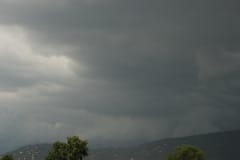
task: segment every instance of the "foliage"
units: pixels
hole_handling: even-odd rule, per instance
[[[1,157],[1,160],[13,160],[13,157],[10,155],[3,155],[5,156]]]
[[[176,148],[175,152],[173,152],[173,153],[169,155],[168,160],[202,160],[206,159],[203,157],[205,157],[203,152],[199,149],[193,146],[187,145],[182,145],[184,146],[180,146]]]
[[[48,155],[46,158],[46,160],[82,160],[83,158],[84,157],[88,155],[88,149],[87,144],[89,143],[85,140],[78,139],[80,138],[76,136],[72,136],[74,137],[68,137],[66,143],[62,142],[55,142],[52,147],[52,148],[48,154]]]

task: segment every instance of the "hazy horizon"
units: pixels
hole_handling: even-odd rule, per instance
[[[144,146],[161,141],[167,140],[171,140],[175,141],[180,139],[189,138],[196,138],[200,136],[218,135],[224,133],[232,133],[240,131],[240,128],[237,129],[214,132],[208,132],[195,134],[180,136],[170,137],[166,137],[159,139],[154,139],[146,141],[139,141],[127,143],[120,143],[105,141],[97,141],[86,139],[84,139],[88,141],[88,146],[91,151],[96,150],[119,148],[123,149],[128,148],[135,147]],[[39,142],[31,143],[27,144],[17,145],[15,147],[5,151],[0,151],[0,155],[2,155],[8,153],[17,152],[15,151],[29,146],[42,145],[50,145],[57,141],[54,140],[53,141],[43,142]],[[62,142],[66,142],[66,139],[67,137],[64,139],[59,140]]]
[[[68,136],[77,135],[84,139],[88,139],[95,142],[117,144],[134,143],[159,139],[238,129],[240,120],[240,34],[240,2],[236,0],[221,0],[217,1],[207,0],[196,1],[160,0],[68,0],[0,0],[0,151],[4,152],[23,145],[61,140]]]

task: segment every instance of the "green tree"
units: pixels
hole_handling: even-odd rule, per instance
[[[13,159],[12,155],[3,155],[5,156],[1,157],[1,160],[13,160]]]
[[[52,146],[51,150],[50,150],[46,159],[47,160],[67,160],[68,154],[68,149],[67,149],[68,147],[66,143],[60,142],[55,142]]]
[[[83,158],[84,157],[88,155],[88,149],[87,144],[89,143],[85,140],[78,139],[80,138],[76,136],[72,136],[67,138],[67,142],[66,143],[62,142],[55,142],[53,145],[46,158],[46,160],[82,160]]]
[[[168,158],[168,160],[204,160],[205,158],[203,151],[202,151],[199,149],[193,146],[187,145],[182,145],[184,146],[180,146],[176,148],[175,152],[171,153]]]

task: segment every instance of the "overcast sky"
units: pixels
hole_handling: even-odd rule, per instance
[[[236,0],[198,0],[103,0],[0,0],[0,151],[4,152],[26,144],[49,142],[61,140],[70,135],[78,135],[95,143],[126,144],[133,142],[142,142],[169,137],[183,136],[218,131],[230,130],[239,128],[240,116],[240,9],[240,2]]]

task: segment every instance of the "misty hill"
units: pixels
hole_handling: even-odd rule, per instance
[[[22,147],[14,151],[9,153],[9,154],[13,154],[11,155],[13,156],[15,160],[44,160],[46,156],[47,155],[49,150],[50,150],[51,146],[50,144],[37,144],[35,145],[30,145]]]
[[[239,150],[240,140],[240,130],[235,131],[231,131],[219,133],[214,133],[187,137],[179,138],[166,139],[152,142],[132,147],[118,148],[107,148],[97,149],[91,150],[89,157],[85,160],[164,160],[169,153],[174,150],[176,146],[187,144],[194,145],[202,149],[206,154],[207,160],[220,160],[239,159],[239,153],[238,155]],[[16,160],[43,160],[47,153],[51,145],[47,144],[39,145],[34,145],[23,147],[13,152],[12,153]]]

